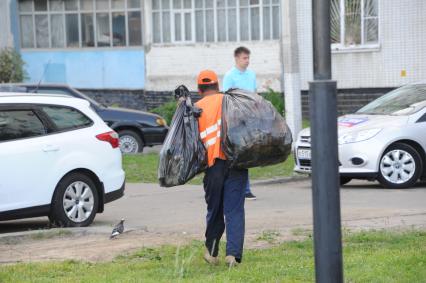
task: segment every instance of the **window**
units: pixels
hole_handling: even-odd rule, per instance
[[[41,136],[47,133],[42,123],[32,110],[0,110],[0,142],[5,141],[25,138]]]
[[[378,42],[378,0],[331,0],[331,42],[335,48],[363,46],[377,46]]]
[[[175,43],[198,42],[214,42],[251,41],[279,39],[280,33],[280,0],[152,0],[152,16],[153,38],[154,43]]]
[[[92,125],[92,121],[86,116],[77,110],[72,108],[67,107],[51,106],[42,106],[42,110],[46,113],[56,126],[59,131],[70,130],[88,126]]]
[[[142,46],[142,13],[141,0],[19,0],[19,9],[21,36],[21,48],[68,48],[91,47],[111,47]]]

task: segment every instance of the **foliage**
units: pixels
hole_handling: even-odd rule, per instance
[[[26,78],[26,74],[23,67],[24,67],[25,63],[22,59],[19,53],[13,49],[9,48],[4,49],[0,50],[0,83],[13,83],[22,82]]]
[[[169,101],[160,106],[150,110],[152,112],[158,114],[164,118],[167,122],[168,125],[170,125],[172,119],[177,107],[177,102],[175,101]]]
[[[269,88],[267,93],[262,94],[262,95],[265,99],[271,102],[272,104],[281,115],[284,115],[284,111],[285,107],[284,102],[284,97],[282,93],[274,91],[273,89]]]

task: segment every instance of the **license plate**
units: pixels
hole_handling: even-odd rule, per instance
[[[311,158],[311,150],[309,149],[298,149],[297,153],[297,157],[300,159],[306,159],[310,160]]]

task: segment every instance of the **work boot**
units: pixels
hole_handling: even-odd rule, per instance
[[[208,250],[207,249],[204,255],[204,260],[208,263],[212,265],[218,265],[219,261],[218,257],[215,257],[211,256]]]
[[[232,268],[230,267],[234,267],[238,265],[238,263],[235,257],[231,255],[229,255],[225,257],[225,261],[228,266],[228,267]]]

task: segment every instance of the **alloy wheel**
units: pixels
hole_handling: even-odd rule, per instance
[[[412,155],[406,151],[400,149],[396,149],[388,152],[382,157],[380,164],[380,169],[383,176],[388,182],[395,184],[401,184],[406,182],[412,178],[415,173],[416,169],[416,164],[414,159]]]
[[[83,222],[89,218],[94,208],[94,199],[93,192],[89,185],[81,181],[76,181],[69,185],[66,189],[63,198],[63,206],[65,213],[69,219],[73,221],[78,223]]]

